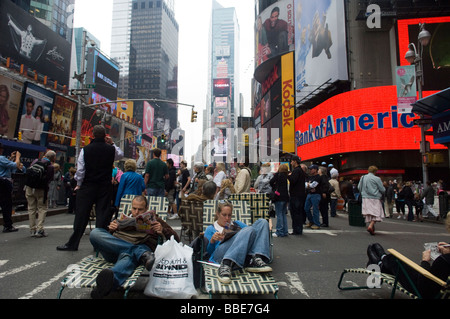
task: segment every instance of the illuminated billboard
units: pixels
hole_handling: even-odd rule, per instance
[[[47,76],[62,85],[68,85],[70,73],[71,49],[71,44],[27,12],[22,9],[10,1],[0,1],[0,55],[5,58],[9,57],[16,63],[20,65],[23,64],[30,69]]]
[[[265,9],[258,17],[255,24],[256,56],[256,68],[260,65],[271,58],[275,57],[294,50],[294,26],[295,22],[294,17],[294,9],[293,0],[280,0]]]
[[[345,13],[343,0],[295,0],[295,14],[296,18],[295,41],[296,89],[300,90],[307,86],[319,86],[329,80],[332,82],[339,80],[348,80],[346,39],[345,30]]]
[[[95,84],[93,91],[111,101],[117,100],[118,85],[119,79],[119,66],[114,63],[96,48],[89,48],[87,62],[87,70],[86,84]]]
[[[223,79],[214,79],[213,82],[213,95],[216,97],[231,97],[231,81],[228,77]]]
[[[398,20],[398,42],[400,61],[400,66],[405,66],[411,64],[404,58],[407,51],[409,50],[408,45],[412,42],[419,51],[418,42],[418,35],[420,31],[419,23],[425,23],[425,28],[432,36],[429,45],[424,48],[422,57],[423,65],[424,81],[423,90],[442,90],[450,87],[450,51],[447,44],[450,43],[450,16],[445,17],[438,17]]]
[[[23,87],[23,83],[0,75],[0,135],[3,135],[9,138],[13,138],[15,135],[15,130],[16,126],[17,118],[19,114],[21,100]]]
[[[419,150],[419,143],[421,139],[420,128],[412,123],[416,115],[412,113],[399,113],[397,107],[397,91],[396,86],[383,86],[350,91],[333,97],[296,119],[295,124],[295,140],[298,154],[304,161],[334,154],[340,154],[354,152],[391,150]],[[432,148],[439,149],[443,147],[433,144],[431,136],[427,138],[430,142]]]

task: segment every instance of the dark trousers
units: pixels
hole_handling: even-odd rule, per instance
[[[302,234],[303,230],[303,225],[306,219],[306,215],[304,210],[305,200],[306,196],[292,196],[290,197],[289,206],[291,214],[293,231],[294,234]]]
[[[13,223],[12,220],[12,192],[12,186],[11,182],[6,179],[2,178],[0,178],[0,206],[2,210],[3,220],[3,224],[4,228],[11,228]]]
[[[329,200],[329,198],[327,197],[325,198],[321,197],[321,199],[319,203],[319,208],[322,218],[322,224],[328,225],[329,223],[328,209],[329,205],[328,206]]]
[[[79,243],[89,222],[90,213],[95,203],[96,221],[96,228],[102,228],[107,229],[111,221],[112,214],[111,207],[112,186],[110,182],[104,184],[83,184],[76,194],[76,204],[74,224],[73,226],[74,231],[67,244],[65,245],[78,250]]]

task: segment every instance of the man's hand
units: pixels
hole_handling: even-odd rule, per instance
[[[162,230],[163,230],[162,226],[159,222],[155,221],[156,222],[152,222],[151,230],[157,233],[158,234],[162,234]]]
[[[115,232],[118,228],[119,224],[117,220],[113,220],[108,227],[109,231],[111,232]]]

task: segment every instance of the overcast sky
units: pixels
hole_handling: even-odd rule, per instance
[[[179,56],[178,99],[179,103],[194,104],[198,113],[198,121],[194,124],[190,122],[191,114],[191,109],[187,107],[179,107],[178,115],[181,128],[186,131],[186,148],[185,157],[189,162],[191,157],[197,150],[202,134],[202,112],[206,107],[206,98],[208,59],[208,37],[211,14],[211,0],[175,0],[175,16],[179,26]],[[241,32],[240,69],[241,91],[244,95],[244,116],[250,116],[251,88],[251,80],[254,68],[253,60],[254,0],[217,0],[225,7],[235,7]],[[74,26],[85,28],[101,41],[101,50],[110,55],[113,0],[75,0]]]

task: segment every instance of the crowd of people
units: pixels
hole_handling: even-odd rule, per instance
[[[95,298],[102,298],[120,285],[140,263],[150,270],[154,261],[154,251],[159,237],[174,237],[179,242],[179,237],[168,224],[159,218],[153,218],[150,231],[143,234],[137,230],[137,218],[148,210],[147,195],[167,197],[169,202],[168,213],[169,219],[179,218],[178,213],[182,199],[203,201],[207,199],[219,200],[216,222],[204,232],[209,244],[207,248],[211,261],[220,263],[219,276],[222,284],[229,284],[232,267],[241,267],[253,272],[267,272],[272,270],[267,263],[270,257],[269,246],[269,224],[263,218],[250,226],[238,221],[232,221],[233,206],[227,199],[233,194],[254,192],[268,194],[274,207],[276,222],[274,237],[285,237],[289,235],[302,235],[304,226],[314,230],[329,226],[329,216],[337,217],[337,202],[361,199],[362,213],[368,226],[366,230],[374,236],[376,223],[387,217],[393,217],[393,208],[395,204],[399,219],[406,216],[405,207],[408,207],[408,220],[414,220],[414,207],[417,221],[428,214],[439,216],[433,209],[434,197],[440,189],[430,183],[423,188],[409,182],[403,183],[389,180],[384,182],[377,175],[378,167],[370,166],[366,175],[362,176],[358,183],[338,180],[339,172],[332,165],[320,164],[305,165],[298,156],[292,156],[290,166],[282,163],[274,173],[270,163],[262,164],[252,189],[252,172],[245,163],[233,162],[227,171],[224,163],[206,165],[199,163],[194,165],[192,175],[188,169],[186,160],[181,161],[179,170],[175,167],[172,159],[161,161],[161,150],[154,148],[152,160],[148,161],[143,175],[137,172],[136,161],[131,159],[124,162],[124,171],[113,164],[123,158],[123,152],[106,134],[105,127],[98,125],[93,128],[94,138],[90,144],[82,149],[79,155],[76,169],[72,167],[64,177],[56,160],[56,153],[50,150],[41,158],[34,161],[30,167],[38,163],[45,171],[42,184],[25,187],[31,235],[38,238],[47,236],[44,227],[47,210],[56,204],[58,190],[65,187],[69,213],[74,213],[73,232],[66,243],[57,247],[57,251],[77,251],[95,204],[96,226],[90,237],[92,245],[116,266],[103,270],[97,278],[97,286],[91,295]],[[0,203],[4,219],[4,233],[18,231],[12,224],[12,184],[11,175],[21,168],[21,153],[15,152],[8,158],[2,155],[3,147],[0,143]],[[119,220],[117,214],[121,199],[125,195],[137,195],[132,203],[130,219]],[[292,233],[288,232],[288,211],[292,220]]]

